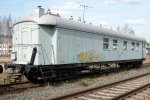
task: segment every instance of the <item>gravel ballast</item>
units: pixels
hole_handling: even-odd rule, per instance
[[[69,82],[71,83],[67,82],[69,81],[61,83],[56,85],[48,85],[44,87],[40,87],[32,89],[28,89],[24,91],[20,91],[19,93],[15,93],[3,95],[0,96],[0,100],[30,100],[45,99],[49,99],[54,98],[54,97],[63,95],[79,91],[97,86],[108,84],[114,82],[125,79],[136,76],[146,73],[149,73],[150,71],[150,67],[144,67],[146,68],[141,68],[137,69],[127,70],[122,72],[116,73],[105,75],[100,76],[100,77],[84,79],[87,80],[88,80],[89,84],[88,86],[85,86],[81,84],[81,83],[83,79],[80,80],[80,79],[75,82]]]

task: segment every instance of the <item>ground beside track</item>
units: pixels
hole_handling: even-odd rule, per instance
[[[4,69],[2,74],[0,74],[0,85],[9,84],[7,77],[8,75],[9,77],[9,73],[12,71],[8,70],[6,70]],[[10,57],[0,57],[0,65],[4,66],[5,63],[12,63],[12,61]],[[22,77],[22,82],[26,82],[28,80],[24,77]],[[4,81],[5,79],[5,83]],[[7,81],[7,82],[6,83],[6,81]]]
[[[10,58],[11,57],[0,57],[0,65],[2,65],[3,67],[4,63],[11,63],[12,62]],[[0,85],[3,85],[4,83],[4,79],[8,78],[7,77],[7,70],[6,72],[5,69],[3,74],[0,74]]]
[[[92,78],[78,79],[77,80],[72,82],[73,81],[68,81],[62,82],[58,84],[52,85],[48,85],[44,87],[40,87],[32,89],[27,89],[27,90],[16,93],[9,94],[3,95],[0,96],[0,100],[8,100],[12,99],[19,100],[30,100],[28,99],[36,100],[38,98],[43,99],[41,100],[47,99],[54,98],[52,97],[60,96],[66,94],[72,93],[73,92],[82,91],[82,90],[94,87],[98,85],[102,85],[114,82],[125,79],[138,75],[142,75],[141,74],[150,72],[150,67],[143,67],[143,68],[128,70],[122,72],[104,75],[103,75],[99,77]],[[82,81],[85,80],[88,82],[88,85],[86,86],[82,84]],[[145,61],[146,63],[150,62],[150,57],[147,57],[149,58]]]
[[[146,61],[145,59],[143,63],[150,63],[150,55],[147,55],[146,57]]]

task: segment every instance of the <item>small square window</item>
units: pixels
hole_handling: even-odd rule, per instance
[[[136,43],[136,50],[139,50],[139,43]]]
[[[104,38],[103,41],[103,49],[105,49],[105,50],[109,49],[109,39],[108,38]]]
[[[127,41],[124,41],[123,44],[123,50],[127,50]]]
[[[132,50],[135,50],[135,42],[132,42]]]
[[[117,50],[117,45],[118,47],[117,42],[118,42],[117,39],[113,39],[113,49],[116,50]]]

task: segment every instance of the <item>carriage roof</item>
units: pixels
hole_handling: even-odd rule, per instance
[[[80,22],[66,19],[61,17],[55,16],[48,14],[46,14],[44,15],[39,18],[34,16],[30,16],[22,19],[18,21],[13,25],[15,25],[19,23],[28,22],[33,22],[39,25],[47,25],[59,27],[64,28],[80,31],[86,32],[88,33],[92,33],[99,34],[112,37],[125,39],[130,40],[139,41],[146,42],[146,40],[144,38],[136,36],[137,35],[126,34],[128,33],[118,32],[113,30],[100,27],[88,24],[87,24]]]

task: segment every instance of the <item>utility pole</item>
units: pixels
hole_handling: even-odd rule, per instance
[[[80,7],[83,7],[83,23],[85,23],[85,10],[88,8],[94,8],[92,7],[87,6],[89,5],[81,4]]]

